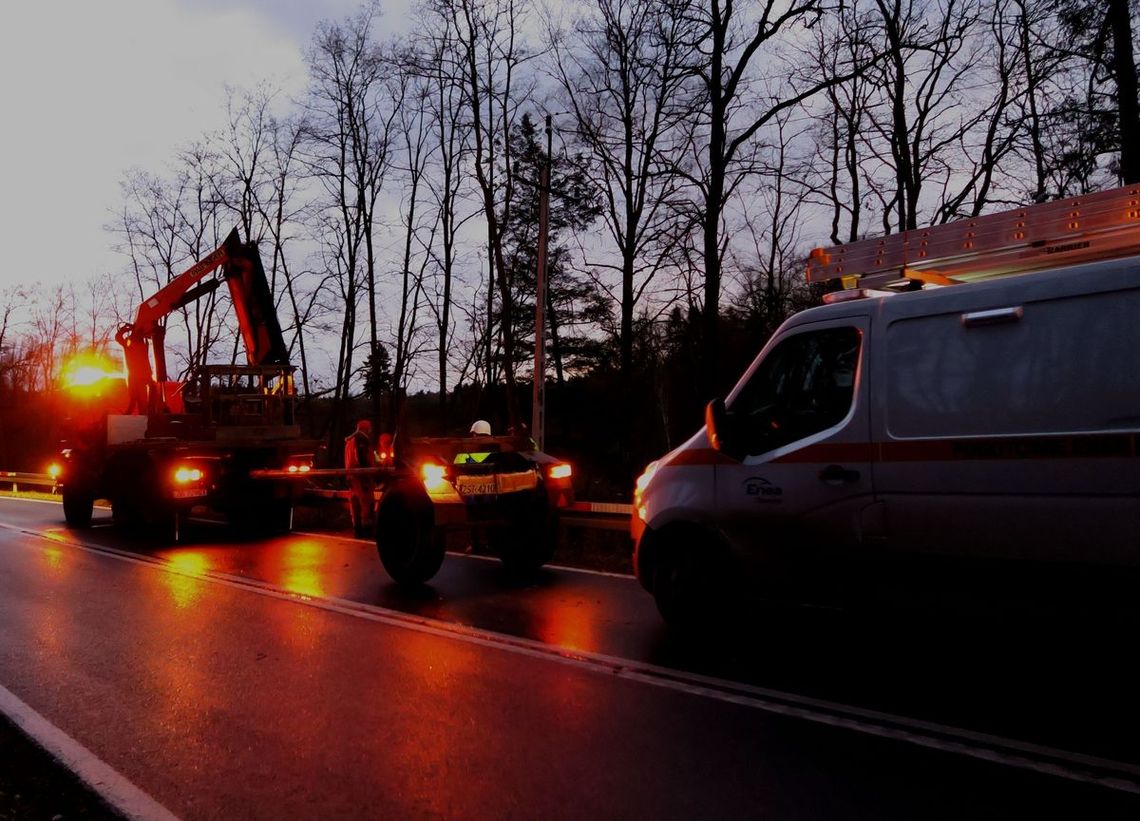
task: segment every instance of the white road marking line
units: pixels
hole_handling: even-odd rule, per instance
[[[21,502],[35,503],[53,505],[59,507],[63,506],[61,496],[54,499],[45,499],[26,497],[10,494],[0,493],[0,500],[11,500]],[[96,502],[94,505],[94,509],[105,510],[110,510],[110,504]]]
[[[178,821],[176,816],[77,741],[49,721],[4,686],[0,684],[0,709],[14,724],[79,778],[108,804],[127,818],[151,821]]]
[[[554,570],[578,574],[625,579],[636,579],[632,574],[572,567],[563,565],[548,564],[544,567]],[[334,540],[358,544],[374,545],[374,540],[339,535],[334,533],[294,530],[289,534],[281,534]],[[448,551],[448,555],[487,561],[499,561],[496,557],[465,553],[460,551]],[[0,498],[12,498],[22,502],[33,502],[42,504],[61,505],[61,501],[0,496]],[[109,506],[96,504],[96,508],[110,510]],[[95,522],[95,527],[111,523],[107,522]],[[213,523],[218,523],[214,520],[204,520]]]
[[[531,657],[549,660],[592,672],[732,704],[995,763],[1140,795],[1140,766],[983,733],[736,682],[587,651],[578,651],[532,640],[335,597],[313,598],[263,581],[221,573],[195,574],[175,567],[166,560],[62,537],[64,530],[40,532],[1,522],[0,527],[131,563],[148,566],[177,575],[231,587],[340,614]]]
[[[632,580],[636,578],[631,574],[606,571],[552,564],[543,565],[548,569],[579,574]],[[375,545],[375,540],[324,533],[294,530],[291,534],[295,535],[316,538],[326,538],[358,544]],[[447,551],[448,555],[477,560],[499,562],[498,557],[457,551]]]
[[[17,495],[5,494],[0,495],[0,499],[6,499],[24,502],[44,504],[61,505],[61,501],[55,500],[16,496]]]

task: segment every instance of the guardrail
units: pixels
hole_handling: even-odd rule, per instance
[[[627,530],[633,507],[628,504],[579,501],[560,513],[565,526],[613,530]],[[12,492],[18,492],[20,487],[29,488],[48,488],[54,493],[55,479],[47,473],[0,471],[0,488],[9,485]],[[348,501],[349,495],[348,490],[306,488],[305,497],[314,502],[333,500]]]
[[[4,471],[0,471],[0,487],[6,487],[10,484],[12,492],[18,492],[20,487],[45,487],[50,489],[54,492],[55,479],[50,475],[45,473],[39,473]]]

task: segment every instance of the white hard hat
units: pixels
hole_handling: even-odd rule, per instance
[[[491,426],[486,420],[476,420],[472,425],[470,429],[470,434],[478,436],[491,436]]]

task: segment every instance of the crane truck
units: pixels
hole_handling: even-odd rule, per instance
[[[65,374],[67,406],[58,479],[66,523],[73,528],[90,527],[95,500],[109,500],[115,526],[137,527],[178,540],[181,521],[193,507],[203,506],[260,529],[288,529],[301,488],[297,480],[309,473],[315,441],[303,439],[295,412],[294,375],[256,243],[242,243],[235,228],[221,245],[139,305],[134,320],[120,328],[117,338],[124,347],[132,401],[126,402],[127,390],[120,373],[116,378],[90,363]],[[165,348],[165,319],[173,312],[218,289],[227,284],[246,354],[246,364],[208,364],[194,368],[184,382],[169,379]],[[272,479],[257,475],[268,470]]]

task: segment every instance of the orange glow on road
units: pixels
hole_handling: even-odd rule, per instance
[[[204,576],[210,568],[210,563],[208,558],[204,553],[196,551],[184,551],[171,556],[167,560],[170,566],[181,574],[198,577]]]
[[[282,586],[289,591],[307,597],[324,597],[327,591],[322,578],[321,567],[325,552],[319,543],[313,540],[291,542],[286,548],[282,556],[283,563]]]
[[[299,568],[285,572],[283,579],[283,587],[289,591],[307,598],[323,597],[326,591],[319,573],[313,569]]]
[[[52,546],[45,547],[43,552],[46,564],[53,571],[57,573],[64,569],[64,551],[57,547]]]
[[[176,572],[165,574],[168,587],[178,608],[185,609],[194,605],[201,596],[204,584],[200,579],[211,569],[209,558],[204,553],[196,551],[177,552],[167,557],[168,566]]]
[[[576,602],[560,602],[549,609],[538,628],[538,636],[542,642],[573,650],[597,653],[600,649],[596,633],[596,624],[584,604]]]

